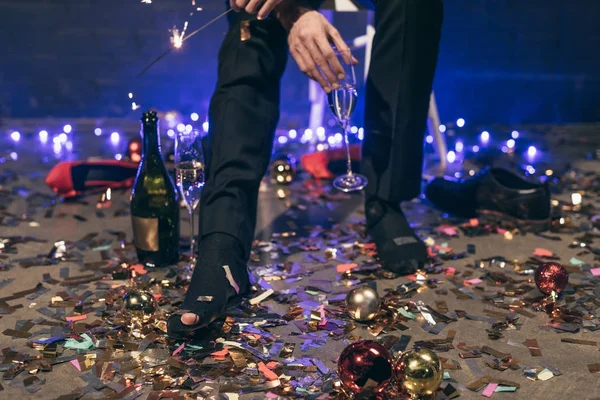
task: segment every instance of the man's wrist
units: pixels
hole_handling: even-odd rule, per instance
[[[281,23],[286,30],[289,31],[293,25],[304,13],[316,10],[307,1],[303,0],[283,0],[274,10],[277,18]]]

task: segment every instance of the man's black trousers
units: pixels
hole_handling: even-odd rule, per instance
[[[230,27],[219,52],[218,82],[209,108],[209,134],[205,141],[205,151],[207,160],[206,181],[201,200],[200,232],[202,236],[217,232],[226,233],[238,238],[247,252],[250,248],[255,228],[259,185],[266,171],[271,156],[275,130],[279,119],[280,83],[288,58],[287,33],[274,17],[259,21],[244,13],[231,13],[229,22]],[[436,67],[443,15],[443,0],[377,0],[375,4],[375,34],[369,73],[366,87],[364,132],[361,172],[368,178],[366,197],[376,196],[387,201],[399,202],[419,196],[423,158],[423,136],[425,132],[432,84]],[[250,33],[250,39],[241,40],[243,30]]]

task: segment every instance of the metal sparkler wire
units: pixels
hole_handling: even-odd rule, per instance
[[[220,19],[225,16],[234,9],[230,8],[206,23],[202,26],[189,34],[182,39],[182,43],[194,36],[212,24]],[[155,59],[147,66],[137,75],[138,78],[145,74],[149,69],[162,59],[173,51],[173,48],[171,47],[162,54]]]

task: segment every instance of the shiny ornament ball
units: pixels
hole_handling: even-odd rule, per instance
[[[567,270],[560,264],[552,262],[548,262],[543,264],[536,269],[534,277],[536,285],[541,292],[548,295],[554,292],[558,294],[566,288],[569,276]]]
[[[271,177],[276,183],[281,184],[289,184],[295,179],[296,173],[296,166],[295,159],[291,156],[286,155],[282,155],[275,158],[271,165]]]
[[[138,324],[144,324],[148,322],[153,318],[159,307],[152,293],[135,289],[130,289],[122,296],[123,304],[123,310],[126,315],[130,317],[132,322]]]
[[[354,393],[358,393],[368,389],[376,393],[382,392],[390,382],[393,372],[393,365],[390,353],[380,344],[374,341],[368,340],[363,340],[354,343],[346,347],[342,352],[338,361],[338,375],[343,385],[350,391]]]
[[[405,391],[415,398],[424,398],[433,396],[443,379],[443,367],[441,362],[437,355],[431,350],[424,348],[418,348],[404,353],[397,361],[395,367],[396,378],[400,389]]]
[[[380,309],[381,304],[381,300],[376,290],[373,289],[367,286],[362,286],[354,289],[349,292],[346,297],[346,305],[348,313],[354,320],[363,322],[373,320],[377,315]]]

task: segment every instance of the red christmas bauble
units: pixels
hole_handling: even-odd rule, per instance
[[[567,270],[560,264],[553,262],[549,262],[543,264],[536,269],[534,277],[536,285],[541,292],[548,295],[554,291],[557,294],[563,291],[566,287],[568,283],[568,278],[569,276]]]
[[[340,355],[338,362],[338,374],[342,383],[346,388],[355,393],[368,389],[376,393],[381,393],[389,383],[392,377],[393,366],[390,353],[380,344],[374,341],[368,340],[363,340],[354,343],[345,348]]]

